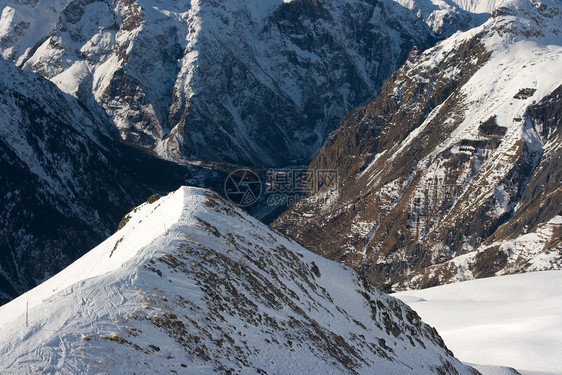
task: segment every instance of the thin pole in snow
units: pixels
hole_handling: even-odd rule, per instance
[[[29,317],[28,310],[28,306],[29,304],[30,303],[26,302],[26,327],[28,327],[28,315]]]

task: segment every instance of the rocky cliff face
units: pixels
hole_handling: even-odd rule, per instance
[[[345,262],[364,273],[378,285],[393,288],[421,287],[498,273],[560,267],[559,228],[560,201],[555,198],[559,192],[559,100],[561,41],[560,27],[561,11],[559,3],[511,1],[494,10],[492,18],[480,27],[455,35],[423,53],[413,52],[404,66],[386,81],[379,96],[366,106],[345,116],[339,129],[331,135],[309,167],[315,169],[338,169],[341,180],[340,188],[327,205],[318,205],[310,198],[297,204],[273,224],[320,254]],[[536,232],[533,250],[522,251],[522,242],[528,243],[530,232]]]
[[[531,174],[512,217],[489,237],[475,250],[446,262],[415,273],[405,285],[412,287],[422,287],[451,281],[531,271],[562,269],[562,194],[560,183],[562,179],[562,171],[560,167],[562,159],[561,151],[562,97],[562,86],[559,86],[555,91],[527,109],[524,118],[528,127],[533,128],[544,147],[538,164]]]
[[[195,0],[187,2],[132,0],[4,1],[0,2],[0,51],[5,58],[28,70],[38,72],[55,83],[64,91],[93,106],[99,104],[112,119],[125,142],[153,150],[168,159],[194,158],[209,161],[224,161],[257,166],[278,166],[308,162],[324,142],[326,135],[335,128],[342,115],[357,106],[364,104],[378,92],[383,81],[403,62],[414,45],[427,49],[438,38],[472,25],[477,21],[471,14],[445,3],[412,10],[392,1],[355,0],[344,3],[306,0],[234,1]]]

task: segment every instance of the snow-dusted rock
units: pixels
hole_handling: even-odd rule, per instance
[[[209,191],[184,187],[175,192],[137,207],[120,230],[53,278],[0,308],[3,323],[0,327],[0,372],[5,373],[57,372],[63,374],[88,373],[234,373],[319,374],[334,373],[435,374],[474,374],[473,370],[457,361],[446,348],[435,330],[424,323],[404,304],[367,285],[351,269],[313,254],[277,233]],[[26,308],[30,310],[26,328]]]
[[[27,1],[1,0],[0,5],[0,54],[20,66],[40,73],[54,82],[64,91],[88,103],[101,105],[112,118],[123,139],[130,143],[148,148],[169,159],[195,158],[210,161],[225,161],[258,166],[278,166],[308,162],[322,145],[328,132],[335,129],[342,115],[375,96],[384,80],[402,63],[413,46],[428,48],[439,37],[470,26],[474,21],[470,14],[452,5],[435,2],[428,14],[416,12],[393,1],[351,0],[344,1],[284,0],[194,0],[185,2],[136,0],[91,0]]]
[[[492,18],[481,26],[456,34],[423,52],[413,52],[406,64],[385,83],[380,95],[365,107],[352,112],[343,119],[341,127],[330,136],[310,168],[338,169],[342,184],[337,197],[324,206],[302,201],[276,222],[275,226],[284,230],[314,251],[339,260],[365,273],[380,286],[399,288],[427,287],[457,280],[530,270],[559,268],[562,260],[559,219],[562,195],[560,188],[562,81],[562,8],[559,1],[521,1],[506,1],[492,12]]]

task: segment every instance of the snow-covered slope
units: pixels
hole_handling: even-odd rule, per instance
[[[462,4],[457,4],[453,1],[437,0],[394,0],[396,1],[416,14],[417,17],[424,20],[429,27],[438,35],[449,36],[460,30],[466,30],[484,23],[490,17],[492,8],[488,11],[481,11],[475,12],[471,9],[464,9]]]
[[[452,3],[467,11],[475,13],[492,13],[496,9],[504,5],[504,4],[508,4],[511,0],[451,0]]]
[[[133,206],[141,202],[154,193],[174,189],[184,183],[184,175],[189,168],[174,165],[144,154],[137,149],[125,146],[111,137],[111,122],[103,112],[92,112],[76,99],[60,91],[53,83],[34,73],[24,72],[0,58],[0,305],[35,286],[62,269],[112,233],[123,216]],[[212,172],[193,167],[188,170],[192,182],[209,186]],[[200,182],[195,179],[198,175],[203,177]]]
[[[462,361],[483,365],[505,366],[514,368],[522,373],[541,373],[562,374],[562,363],[559,358],[562,348],[562,271],[544,271],[475,280],[421,290],[401,292],[394,295],[408,304],[419,313],[423,320],[436,327],[447,344]]]
[[[340,190],[326,205],[316,204],[316,197],[300,202],[277,221],[274,226],[285,231],[310,249],[333,259],[343,259],[347,264],[368,274],[377,285],[398,288],[420,288],[458,280],[539,269],[559,268],[562,257],[559,218],[562,213],[561,165],[562,155],[562,4],[559,0],[545,1],[509,0],[492,12],[492,16],[484,25],[454,35],[426,51],[412,53],[407,63],[386,82],[380,95],[368,105],[345,116],[339,129],[331,135],[311,165],[312,169],[338,169],[341,182]]]
[[[470,374],[474,371],[458,362],[444,346],[439,336],[402,303],[368,286],[350,269],[315,255],[283,237],[209,191],[184,187],[167,196],[146,203],[133,210],[122,228],[97,247],[48,281],[0,308],[0,372],[6,373],[191,373],[267,373],[286,374],[307,373],[460,374]],[[29,303],[29,323],[26,327],[26,310]]]
[[[225,161],[264,166],[308,162],[319,149],[329,131],[333,130],[344,113],[366,102],[376,94],[382,83],[405,59],[412,46],[428,47],[439,37],[470,26],[473,21],[468,13],[453,6],[435,7],[441,14],[434,32],[427,26],[424,13],[419,15],[393,1],[350,0],[343,2],[308,0],[285,1],[281,0],[195,0],[180,2],[164,0],[95,0],[20,1],[0,0],[0,52],[2,56],[27,69],[38,72],[53,81],[64,91],[88,103],[101,105],[113,119],[123,138],[128,142],[155,150],[162,156],[173,159],[190,157],[213,161]]]

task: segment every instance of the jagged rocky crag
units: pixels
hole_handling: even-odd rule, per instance
[[[258,166],[279,166],[309,162],[322,145],[328,132],[334,130],[343,114],[365,103],[377,93],[383,81],[403,62],[414,44],[423,49],[432,45],[438,38],[473,25],[476,21],[470,13],[444,3],[409,9],[393,1],[357,0],[342,2],[304,0],[234,1],[195,0],[181,3],[166,1],[98,0],[20,1],[2,0],[0,4],[0,53],[24,69],[38,72],[54,82],[64,91],[93,106],[100,105],[113,120],[123,139],[128,143],[154,150],[162,157],[177,160],[185,157]]]
[[[507,1],[493,11],[491,19],[481,26],[456,35],[423,52],[413,51],[405,65],[386,81],[379,96],[366,106],[345,116],[339,129],[331,135],[309,168],[338,169],[342,185],[328,205],[315,205],[313,199],[301,201],[273,224],[317,253],[342,261],[367,275],[376,285],[395,288],[425,287],[454,281],[505,273],[560,267],[560,193],[559,148],[560,106],[561,8],[558,2]]]
[[[132,211],[126,224],[111,237],[62,272],[38,287],[0,308],[0,314],[8,320],[0,328],[0,353],[4,353],[1,372],[116,373],[162,372],[195,373],[307,373],[462,374],[477,373],[454,358],[434,329],[422,322],[415,312],[399,301],[380,292],[366,283],[351,269],[313,254],[223,200],[217,194],[200,189],[184,187],[172,194],[143,204]],[[29,327],[25,328],[25,305],[29,304]]]
[[[214,172],[199,168],[178,166],[155,158],[115,141],[111,134],[111,123],[103,113],[92,112],[72,97],[61,92],[55,85],[36,74],[22,71],[0,58],[0,208],[0,303],[4,303],[35,286],[79,257],[113,232],[122,216],[133,206],[155,193],[178,187],[184,183],[184,174],[188,174],[192,182],[208,186],[219,185],[213,181]],[[223,177],[216,177],[222,183]]]

